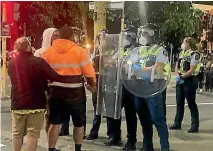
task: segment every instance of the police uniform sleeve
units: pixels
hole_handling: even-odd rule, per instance
[[[163,47],[162,49],[158,55],[157,55],[156,59],[156,63],[168,63],[169,59],[168,61],[168,53]]]
[[[200,54],[198,53],[194,53],[191,58],[191,60],[190,65],[193,66],[197,66],[199,62],[200,58]]]

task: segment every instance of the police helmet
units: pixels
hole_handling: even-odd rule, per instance
[[[128,41],[128,44],[125,45],[126,47],[136,43],[137,35],[137,28],[135,28],[135,27],[131,25],[132,26],[130,26],[125,29],[124,30],[124,39]]]
[[[153,43],[155,39],[156,34],[155,31],[156,28],[155,27],[153,24],[145,24],[144,26],[140,26],[138,29],[137,34],[138,39],[138,43],[142,45],[147,45],[149,43]]]
[[[141,34],[146,33],[148,33],[149,36],[154,36],[155,34],[154,28],[155,28],[153,24],[145,24],[144,26],[140,26],[138,29],[137,34],[139,38],[141,35]]]

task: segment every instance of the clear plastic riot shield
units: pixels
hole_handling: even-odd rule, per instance
[[[119,51],[119,34],[109,34],[101,33],[100,36],[100,49],[99,76],[98,84],[97,103],[97,115],[101,115],[102,114],[107,117],[110,117],[115,119],[119,119],[121,116],[121,84],[120,79],[121,81],[120,74],[118,57]]]
[[[134,49],[133,49],[131,53],[123,59],[122,64],[122,68],[121,73],[122,81],[125,87],[133,94],[137,96],[145,98],[149,97],[153,97],[157,95],[162,93],[166,88],[170,80],[171,76],[171,68],[169,63],[167,59],[165,59],[165,62],[157,65],[153,64],[154,60],[156,60],[156,57],[152,55],[148,55],[147,57],[140,57],[139,51],[144,49],[144,52],[147,52],[149,48],[148,46],[142,46]],[[159,48],[165,51],[163,47]],[[153,45],[157,47],[159,46],[157,45]]]

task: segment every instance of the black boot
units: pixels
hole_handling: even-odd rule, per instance
[[[126,141],[128,142],[126,143],[124,148],[123,149],[123,150],[128,151],[135,151],[136,149],[136,144],[131,142]]]
[[[93,140],[98,138],[98,135],[94,135],[90,134],[91,135],[87,135],[89,136],[85,139],[89,140]]]
[[[142,151],[154,151],[154,148],[152,147],[144,147],[144,146],[139,150]]]
[[[61,151],[55,148],[49,148],[48,151]]]
[[[189,131],[187,132],[190,133],[198,133],[199,132],[199,128],[197,127],[191,127]]]
[[[108,138],[110,139],[108,141],[104,143],[106,146],[121,146],[122,144],[121,139]]]
[[[174,124],[168,129],[173,130],[181,130],[181,126],[176,124]]]

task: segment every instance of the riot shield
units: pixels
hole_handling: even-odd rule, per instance
[[[151,60],[153,56],[149,55],[148,57],[139,57],[139,51],[142,47],[138,47],[134,49],[133,49],[131,53],[123,59],[122,64],[122,68],[121,73],[122,81],[125,87],[133,94],[137,96],[145,98],[150,97],[154,97],[154,96],[162,93],[166,88],[170,80],[171,76],[171,68],[167,60],[162,67],[157,66],[153,65],[153,61],[150,61]],[[144,46],[142,46],[146,53],[148,48],[148,47]],[[154,55],[153,60],[156,60]],[[143,66],[144,62],[146,64]]]
[[[118,59],[119,49],[119,34],[109,34],[101,33],[100,36],[100,52],[99,73],[98,89],[97,98],[97,115],[101,115],[103,113],[104,116],[109,117],[116,119],[119,119],[121,116],[121,86],[120,71],[118,67],[120,66],[119,63]]]

